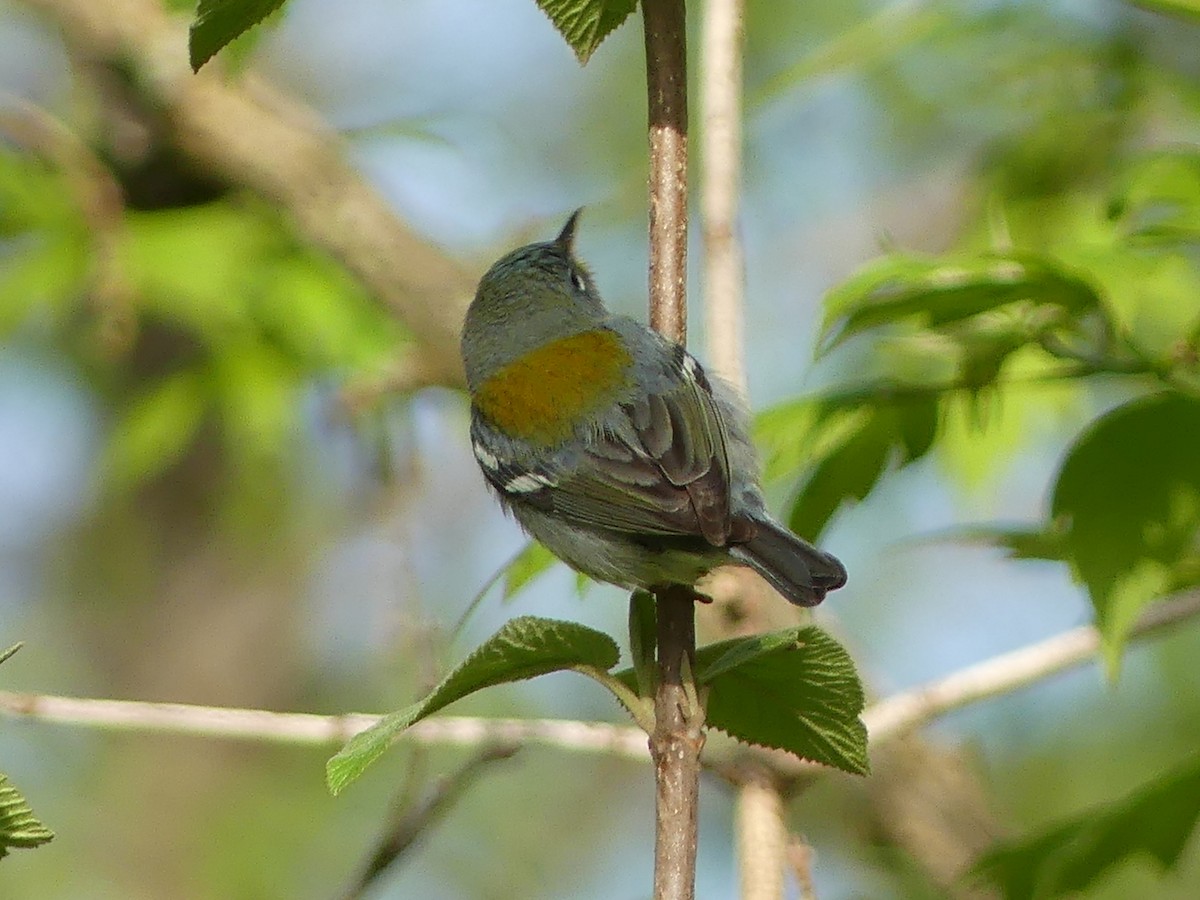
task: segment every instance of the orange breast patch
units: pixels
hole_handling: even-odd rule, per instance
[[[628,369],[633,361],[615,333],[605,330],[595,330],[574,335],[549,343],[502,368],[479,386],[474,401],[480,412],[501,429],[516,437],[543,443],[555,443],[568,437],[579,420],[612,401],[615,394],[628,380]]]

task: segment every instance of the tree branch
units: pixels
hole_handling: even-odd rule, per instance
[[[332,716],[181,704],[82,698],[0,690],[0,716],[78,726],[286,744],[339,746],[380,719],[380,715],[354,714]],[[1028,646],[967,667],[921,687],[886,698],[870,706],[863,715],[876,748],[951,712],[979,701],[1008,694],[1091,660],[1100,648],[1100,637],[1094,626],[1082,626]],[[636,727],[558,719],[511,719],[441,716],[424,720],[406,731],[401,739],[424,745],[479,747],[496,743],[535,744],[576,752],[595,753],[638,761],[646,760],[645,732]],[[1155,603],[1131,630],[1130,641],[1147,639],[1200,616],[1200,591],[1190,591]],[[765,755],[778,774],[789,778],[826,770],[785,754]]]
[[[462,381],[458,351],[458,330],[473,288],[473,280],[442,252],[410,231],[347,160],[345,145],[313,113],[249,76],[238,85],[224,81],[220,66],[211,64],[195,75],[188,66],[186,27],[166,15],[157,0],[24,0],[59,27],[75,58],[133,68],[133,81],[168,123],[169,139],[207,173],[259,195],[281,210],[307,240],[334,256],[411,330],[417,343],[412,371],[419,372],[423,383],[459,385]]]
[[[707,314],[710,364],[717,373],[744,392],[747,386],[744,359],[744,267],[742,247],[737,230],[741,171],[743,0],[709,0],[704,7],[703,36],[703,65],[701,71],[701,98],[703,109],[701,192],[704,257],[704,307]]]
[[[655,728],[649,743],[656,771],[656,828],[654,896],[658,900],[690,900],[694,897],[700,766],[699,758],[703,743],[703,716],[693,678],[695,652],[694,593],[690,588],[672,586],[656,592],[658,678],[655,693]],[[649,319],[652,327],[679,344],[686,343],[687,155],[687,87],[685,6],[683,0],[643,0],[648,98],[649,179]]]
[[[1042,641],[970,666],[920,687],[891,696],[872,705],[863,715],[873,745],[903,736],[945,714],[976,702],[1009,693],[1091,660],[1101,648],[1101,635],[1094,626],[1081,626]],[[1149,607],[1130,632],[1130,640],[1144,638],[1158,633],[1170,626],[1200,615],[1200,591],[1191,591],[1160,601]]]

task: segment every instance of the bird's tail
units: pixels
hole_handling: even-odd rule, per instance
[[[837,558],[819,549],[793,534],[777,522],[756,518],[754,522],[758,533],[750,541],[730,547],[730,554],[737,561],[752,567],[791,603],[806,607],[820,604],[827,592],[841,587],[846,583],[847,575],[845,568]]]

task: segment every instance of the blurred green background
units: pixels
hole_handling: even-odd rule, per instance
[[[524,542],[487,494],[469,453],[465,399],[449,386],[388,391],[390,374],[412,349],[412,334],[335,260],[308,244],[280,209],[190,162],[171,141],[170,111],[146,103],[138,63],[63,43],[54,26],[54,1],[0,1],[0,644],[28,643],[0,672],[3,689],[333,713],[401,707],[506,618],[519,612],[575,619],[620,635],[626,610],[621,592],[596,586],[579,598],[571,574],[558,567],[503,606],[493,595],[453,642],[449,631],[478,589]],[[900,376],[938,367],[936,345],[856,341],[812,363],[825,294],[885,249],[938,254],[1023,246],[1101,278],[1122,327],[1156,358],[1172,358],[1200,322],[1200,167],[1200,23],[1188,3],[1029,2],[751,3],[747,9],[745,189],[741,229],[747,252],[749,392],[756,410],[780,405],[868,374]],[[502,251],[553,234],[571,208],[587,206],[578,246],[613,309],[645,315],[645,97],[639,23],[625,23],[584,68],[529,0],[293,0],[221,63],[233,82],[262,79],[312,108],[398,215],[474,278]],[[465,758],[461,751],[399,749],[336,801],[322,783],[328,752],[0,720],[0,764],[58,838],[0,862],[0,896],[44,899],[336,897],[353,881],[403,785],[421,787]],[[820,540],[847,563],[852,580],[826,604],[871,686],[883,695],[1093,619],[1088,596],[1059,561],[1012,561],[987,544],[926,538],[969,523],[1040,523],[1063,452],[1097,414],[1149,389],[1112,376],[974,393],[942,403],[931,452],[875,483],[861,503],[839,506]],[[1194,628],[1130,650],[1116,684],[1093,666],[947,718],[929,736],[982,785],[996,833],[1018,838],[1151,782],[1200,747],[1199,636]],[[632,899],[650,895],[653,783],[646,765],[527,748],[489,769],[371,896]],[[947,894],[871,786],[840,775],[824,779],[792,804],[790,824],[813,844],[818,897],[935,897]],[[464,700],[454,713],[623,719],[597,687],[567,674]],[[732,793],[715,779],[704,782],[698,897],[734,895]],[[1089,889],[1092,897],[1196,897],[1200,856],[1193,840],[1176,872],[1163,878],[1145,859],[1114,868]],[[767,421],[774,501],[783,508],[809,464],[803,444],[780,439],[780,417]],[[1168,248],[1112,243],[1130,204],[1184,235]],[[1177,198],[1166,219],[1138,191]],[[704,317],[694,309],[693,346],[704,348]],[[700,297],[695,239],[692,299]]]

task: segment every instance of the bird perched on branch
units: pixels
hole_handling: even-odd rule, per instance
[[[487,271],[468,310],[460,344],[471,398],[473,452],[486,478],[525,530],[573,568],[599,581],[653,590],[676,584],[689,586],[714,567],[726,564],[751,566],[792,603],[810,607],[846,582],[846,570],[836,558],[795,536],[765,511],[746,416],[732,387],[710,377],[685,349],[630,318],[612,315],[605,309],[587,269],[572,255],[578,210],[553,241],[530,244],[508,253]]]

